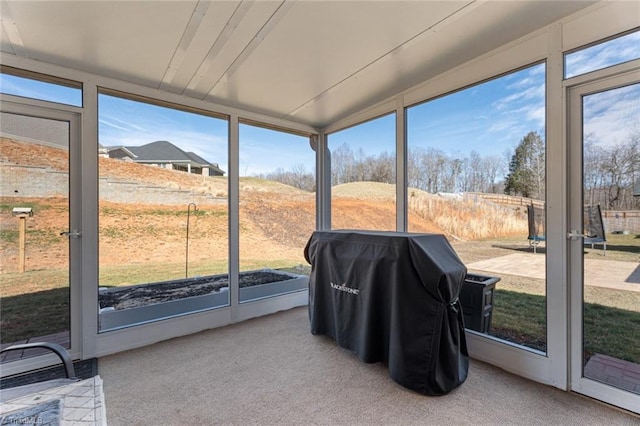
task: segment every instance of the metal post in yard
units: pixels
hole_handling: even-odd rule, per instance
[[[185,278],[188,278],[188,265],[189,245],[189,223],[191,210],[191,206],[195,207],[194,208],[194,212],[198,210],[196,204],[192,202],[188,204],[187,217],[186,238],[186,246],[185,267]]]
[[[26,235],[26,221],[27,217],[33,216],[33,212],[32,208],[28,207],[14,207],[12,211],[12,216],[19,218],[19,244],[18,271],[21,273],[25,272],[25,263],[26,255],[25,257]]]
[[[19,264],[18,269],[20,273],[25,272],[25,257],[26,235],[26,221],[27,215],[19,215],[19,260],[18,258]]]

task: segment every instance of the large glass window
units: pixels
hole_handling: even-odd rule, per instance
[[[565,54],[565,78],[569,78],[640,58],[640,31],[636,31],[628,34]]]
[[[389,114],[328,135],[328,145],[331,155],[331,229],[351,229],[396,231],[396,154],[396,137],[395,114]]]
[[[239,155],[240,185],[239,191],[240,211],[240,273],[239,282],[240,288],[239,301],[244,302],[307,289],[309,267],[304,258],[303,248],[314,230],[316,221],[315,198],[315,153],[311,148],[308,137],[241,123],[239,131]]]
[[[228,121],[219,118],[125,98],[102,92],[99,97],[99,285],[100,329],[107,330],[228,304],[228,185],[227,181],[228,135]]]
[[[65,104],[82,107],[82,91],[81,84],[38,74],[25,72],[8,67],[0,67],[0,93],[35,99]]]
[[[469,270],[460,298],[465,314],[465,326],[469,329],[489,334],[537,350],[546,351],[545,213],[545,64],[538,64],[407,109],[409,230],[414,232],[426,229],[445,234]]]

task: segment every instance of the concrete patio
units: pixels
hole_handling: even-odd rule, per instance
[[[588,286],[609,288],[628,291],[640,292],[640,267],[639,263],[599,259],[585,259],[585,285]],[[515,253],[499,257],[467,264],[469,270],[498,274],[521,276],[545,280],[545,267],[546,255],[538,253]]]

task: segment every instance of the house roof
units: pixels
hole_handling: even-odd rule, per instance
[[[186,152],[171,143],[167,141],[157,141],[145,145],[137,146],[130,146],[124,147],[137,156],[136,161],[141,162],[153,162],[157,161],[170,162],[194,162],[194,159],[189,157]]]
[[[201,164],[211,164],[216,165],[218,164],[211,163],[199,156],[193,152],[185,152],[186,155],[194,161]]]
[[[127,150],[133,154],[136,162],[147,163],[165,163],[188,164],[198,167],[208,167],[220,173],[224,173],[217,164],[209,162],[196,154],[192,152],[186,152],[181,149],[169,141],[156,141],[154,142],[140,146],[130,146],[114,147],[110,149],[119,148]]]
[[[116,150],[121,150],[123,151],[133,159],[133,158],[137,158],[137,155],[136,155],[126,147],[124,146],[114,146],[104,147],[100,144],[100,148],[104,148],[108,152],[110,152]]]

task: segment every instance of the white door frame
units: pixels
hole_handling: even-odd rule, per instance
[[[2,94],[0,98],[0,110],[7,113],[60,121],[69,122],[69,229],[60,229],[60,232],[74,230],[82,231],[81,172],[81,108]],[[83,351],[82,344],[82,264],[82,238],[69,238],[70,333],[70,347],[68,351],[73,359],[81,359]],[[7,376],[60,363],[58,356],[49,354],[2,364],[2,376]]]
[[[568,85],[567,108],[567,130],[569,169],[568,192],[568,218],[567,229],[582,229],[583,201],[582,197],[583,191],[582,171],[583,119],[582,100],[584,96],[640,82],[640,60],[631,62],[572,80],[574,84]],[[583,348],[583,253],[583,240],[579,238],[574,240],[568,240],[570,328],[569,362],[570,368],[570,389],[574,391],[633,412],[640,413],[640,395],[622,390],[588,378],[584,377],[582,360]]]

